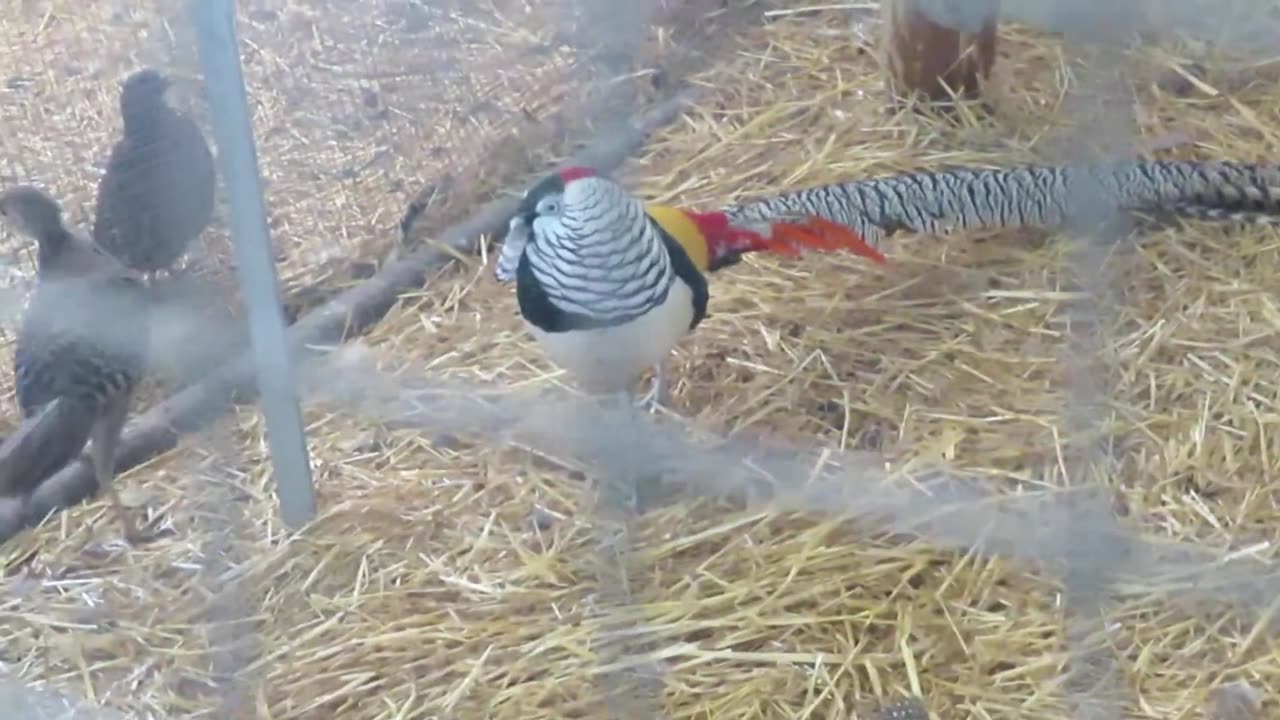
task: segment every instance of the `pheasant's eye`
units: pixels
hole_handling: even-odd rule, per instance
[[[560,204],[558,200],[554,198],[546,198],[539,203],[538,209],[539,215],[558,215],[560,211]]]

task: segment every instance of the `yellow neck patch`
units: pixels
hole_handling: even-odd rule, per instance
[[[709,252],[706,238],[696,224],[685,211],[678,208],[658,205],[646,205],[647,214],[681,246],[699,271],[705,273],[709,265]]]

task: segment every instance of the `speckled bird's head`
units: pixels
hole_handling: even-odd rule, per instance
[[[591,182],[605,182],[593,170],[584,167],[572,166],[545,177],[531,187],[525,194],[515,216],[531,227],[538,219],[551,219],[558,218],[564,209],[565,194],[570,187],[585,185]]]
[[[121,103],[123,107],[152,105],[164,102],[164,96],[171,84],[168,78],[156,69],[150,68],[144,68],[129,75],[122,84]]]
[[[0,218],[25,235],[36,238],[42,238],[62,228],[63,224],[61,209],[57,202],[46,192],[34,186],[24,185],[8,189],[0,193]]]

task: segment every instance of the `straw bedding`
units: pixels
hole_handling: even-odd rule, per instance
[[[101,502],[77,508],[4,547],[3,663],[18,678],[142,716],[317,718],[604,717],[591,692],[595,545],[580,478],[522,453],[311,411],[307,414],[323,515],[298,538],[286,538],[275,513],[260,421],[248,411],[119,481],[170,535],[141,549],[123,549]],[[678,413],[733,430],[878,450],[894,461],[944,460],[1007,485],[1064,481],[1052,472],[1070,435],[1064,412],[1070,290],[1062,246],[1024,233],[986,237],[894,239],[890,266],[877,269],[853,258],[753,259],[714,278],[711,317],[669,363]],[[865,703],[920,694],[937,718],[1067,717],[1060,684],[1067,655],[1058,581],[1002,560],[952,552],[819,518],[772,514],[704,499],[661,507],[638,524],[639,609],[666,681],[662,699],[669,718],[865,717]],[[1102,346],[1091,364],[1107,394],[1101,433],[1111,454],[1116,505],[1148,535],[1239,548],[1270,539],[1278,520],[1270,478],[1278,468],[1273,286],[1280,259],[1274,232],[1199,225],[1164,228],[1114,250],[1109,262],[1116,289],[1100,325]],[[1005,27],[991,117],[952,123],[886,110],[879,67],[840,12],[785,17],[745,34],[698,77],[709,95],[620,175],[643,196],[707,207],[790,186],[949,164],[1008,164],[1044,157],[1064,129],[1058,100],[1082,68],[1066,66],[1056,40]],[[280,93],[280,103],[262,102],[258,130],[286,275],[307,273],[327,256],[370,252],[362,239],[388,236],[398,216],[394,177],[418,173],[421,151],[391,151],[361,181],[337,179],[338,157],[373,159],[406,124],[366,122],[343,142],[285,138],[309,126]],[[1191,615],[1156,594],[1115,609],[1106,642],[1120,661],[1129,717],[1193,717],[1214,689],[1239,678],[1263,688],[1280,686],[1272,640],[1245,614]],[[477,383],[554,383],[558,379],[521,330],[511,295],[474,264],[435,276],[376,327],[368,342],[388,356]],[[1156,87],[1164,56],[1145,52],[1132,57],[1142,140],[1159,144],[1176,133],[1195,142],[1171,153],[1254,161],[1277,156],[1275,84],[1216,69],[1204,83],[1234,86],[1231,94],[1175,96]],[[82,93],[36,131],[36,105],[5,104],[6,124],[31,130],[21,154],[8,145],[5,159],[48,182],[76,208],[112,117],[107,81],[84,74],[37,79],[46,94],[66,84]],[[295,56],[275,62],[263,48],[252,81],[268,86],[312,51],[368,52],[363,67],[377,66],[379,48],[317,33],[291,36]],[[89,21],[66,17],[50,24],[38,11],[6,23],[11,46],[50,56]],[[102,26],[95,55],[132,52],[131,32]],[[329,111],[362,113],[360,104],[322,96]],[[369,28],[358,18],[339,18],[351,41]],[[297,89],[323,84],[318,70],[291,81]]]

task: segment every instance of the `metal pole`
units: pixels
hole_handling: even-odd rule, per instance
[[[258,168],[257,155],[236,38],[233,0],[190,0],[188,10],[196,35],[217,156],[230,204],[232,237],[235,245],[240,286],[248,314],[252,347],[271,460],[282,516],[288,526],[296,528],[313,518],[316,510],[314,489],[297,389],[285,333],[285,326]]]

